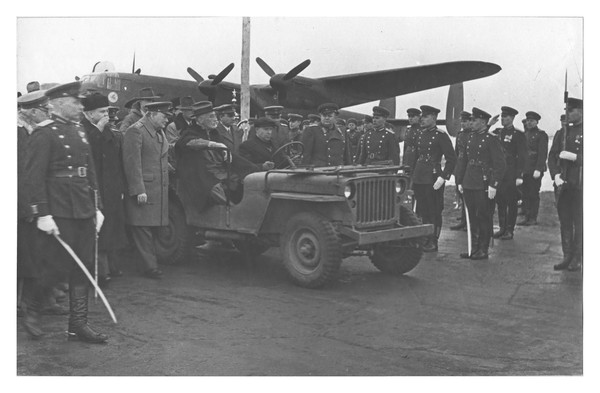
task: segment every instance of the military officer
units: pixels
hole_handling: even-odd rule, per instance
[[[410,108],[406,110],[409,122],[409,126],[406,131],[404,136],[403,159],[403,165],[409,165],[414,164],[415,158],[415,150],[416,140],[420,130],[421,111],[416,108]],[[415,168],[411,167],[411,172]]]
[[[583,100],[575,98],[569,98],[567,104],[567,125],[555,133],[548,157],[548,166],[551,177],[554,179],[556,202],[560,224],[563,255],[563,261],[554,266],[554,270],[562,270],[577,271],[582,269],[583,247],[583,117]],[[566,143],[564,135],[565,129],[567,130]]]
[[[52,120],[33,132],[30,137],[25,167],[25,193],[29,201],[30,215],[35,218],[37,227],[36,250],[40,271],[36,293],[24,319],[24,327],[33,337],[39,337],[42,333],[38,325],[35,308],[36,300],[50,287],[68,275],[70,308],[68,338],[93,343],[105,343],[109,337],[97,332],[88,325],[88,282],[84,273],[51,234],[59,235],[75,252],[88,270],[93,270],[95,233],[100,231],[104,217],[98,208],[103,207],[97,197],[98,188],[92,155],[85,130],[79,123],[83,111],[79,94],[81,82],[72,82],[51,88],[47,92]]]
[[[137,96],[129,100],[124,104],[125,108],[130,109],[130,112],[125,117],[122,122],[119,129],[120,132],[125,133],[129,127],[138,121],[143,117],[146,112],[145,105],[156,100],[160,99],[160,96],[156,95],[151,87],[141,88]]]
[[[348,129],[347,131],[347,135],[350,145],[353,160],[356,160],[358,152],[358,146],[361,135],[357,127],[357,120],[353,118],[349,118],[347,122]]]
[[[301,137],[301,127],[303,119],[304,118],[300,115],[292,113],[288,114],[288,119],[290,131],[290,140],[293,141],[300,141]]]
[[[217,127],[218,132],[222,135],[223,142],[231,152],[237,153],[243,137],[243,131],[237,128],[235,119],[236,113],[234,106],[231,104],[226,104],[213,108],[219,120]]]
[[[146,114],[126,131],[123,142],[123,160],[128,191],[125,197],[126,223],[130,225],[133,241],[143,266],[143,273],[147,278],[160,279],[163,273],[158,267],[156,248],[156,240],[160,227],[165,227],[169,224],[168,205],[168,142],[163,131],[171,115],[172,102],[154,102],[146,104]]]
[[[417,207],[417,213],[422,219],[424,223],[434,224],[434,232],[423,247],[423,251],[428,252],[438,251],[438,241],[442,225],[442,214],[445,183],[452,175],[456,162],[456,155],[449,137],[446,132],[439,130],[436,126],[437,116],[440,110],[427,105],[420,106],[421,113],[420,130],[416,139],[415,148],[415,160],[409,167],[414,168],[413,175],[413,186]],[[446,162],[442,170],[441,163],[442,155]]]
[[[493,236],[502,240],[508,240],[513,239],[518,211],[518,205],[519,193],[517,187],[521,186],[523,182],[523,171],[527,154],[526,140],[523,131],[516,129],[513,124],[514,118],[518,113],[516,109],[506,106],[501,106],[501,123],[503,127],[495,129],[493,133],[497,135],[501,142],[503,147],[507,167],[504,176],[500,184],[496,201],[498,209],[499,230],[495,232]]]
[[[315,126],[319,125],[321,119],[319,115],[315,114],[310,114],[307,116],[309,121],[309,126]]]
[[[385,108],[376,105],[373,109],[373,120],[374,128],[366,133],[364,139],[360,152],[358,155],[357,164],[363,165],[372,164],[391,164],[398,165],[400,160],[399,153],[399,146],[397,142],[393,131],[386,127],[386,120],[389,116],[390,112]]]
[[[459,156],[464,153],[467,142],[470,135],[471,129],[471,114],[466,111],[462,111],[460,115],[461,119],[461,131],[459,131],[456,137],[455,148],[455,152],[457,156],[457,159],[461,157]],[[457,190],[457,199],[463,202],[458,205],[461,206],[461,215],[459,223],[455,225],[450,227],[451,230],[458,230],[466,228],[466,218],[464,208],[464,200],[461,193]],[[455,167],[455,179],[456,177],[456,171],[459,167]]]
[[[545,131],[538,129],[538,123],[541,117],[538,113],[529,110],[526,114],[526,128],[525,135],[528,153],[523,172],[523,203],[526,216],[516,225],[523,225],[528,226],[537,224],[537,217],[539,208],[540,198],[539,194],[543,175],[546,169],[546,163],[548,152],[548,137]]]
[[[489,245],[492,234],[493,223],[494,199],[501,180],[504,175],[506,164],[501,144],[498,138],[489,133],[487,123],[491,117],[489,113],[474,107],[472,111],[471,131],[465,145],[461,145],[455,174],[457,187],[464,197],[466,209],[468,209],[471,229],[472,247],[469,252],[459,254],[463,258],[468,258],[476,260],[488,259],[488,253]]]
[[[308,127],[303,133],[301,140],[304,146],[304,150],[302,162],[303,165],[322,166],[335,166],[349,164],[352,162],[349,144],[345,134],[337,128],[335,122],[339,107],[333,103],[326,103],[319,106],[318,110],[321,115],[321,121],[319,125]]]

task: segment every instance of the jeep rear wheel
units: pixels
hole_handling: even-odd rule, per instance
[[[292,280],[299,286],[310,288],[321,287],[332,279],[337,272],[342,260],[341,247],[337,233],[333,225],[321,216],[313,213],[299,213],[290,219],[283,234],[281,246],[286,269]]]
[[[169,199],[169,221],[168,226],[159,227],[158,231],[158,235],[156,239],[156,250],[159,264],[171,265],[180,263],[189,255],[189,251],[193,240],[193,231],[187,224],[183,207],[176,201]]]
[[[424,238],[420,237],[394,242],[383,243],[376,245],[371,260],[376,268],[385,273],[399,275],[409,272],[419,263],[423,253],[422,246]],[[421,225],[421,220],[408,208],[401,206],[400,217],[401,224],[405,226]]]

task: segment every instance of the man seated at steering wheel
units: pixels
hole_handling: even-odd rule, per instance
[[[239,154],[251,162],[257,164],[261,164],[267,162],[274,162],[276,169],[289,164],[288,158],[272,139],[273,130],[277,127],[277,123],[273,120],[265,117],[255,120],[254,124],[255,134],[250,136],[249,139],[242,143],[239,148]]]

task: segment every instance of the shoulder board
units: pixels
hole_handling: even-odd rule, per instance
[[[39,127],[44,127],[50,124],[54,123],[54,121],[50,119],[47,119],[41,122],[36,125],[39,129]]]
[[[385,129],[385,130],[387,133],[394,134],[393,130],[388,128]]]

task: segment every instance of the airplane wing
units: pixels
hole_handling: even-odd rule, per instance
[[[420,66],[386,70],[319,78],[324,84],[325,88],[333,102],[342,107],[347,107],[385,98],[394,97],[415,92],[453,84],[465,81],[477,79],[492,75],[500,71],[501,67],[492,63],[476,61],[459,61]]]

